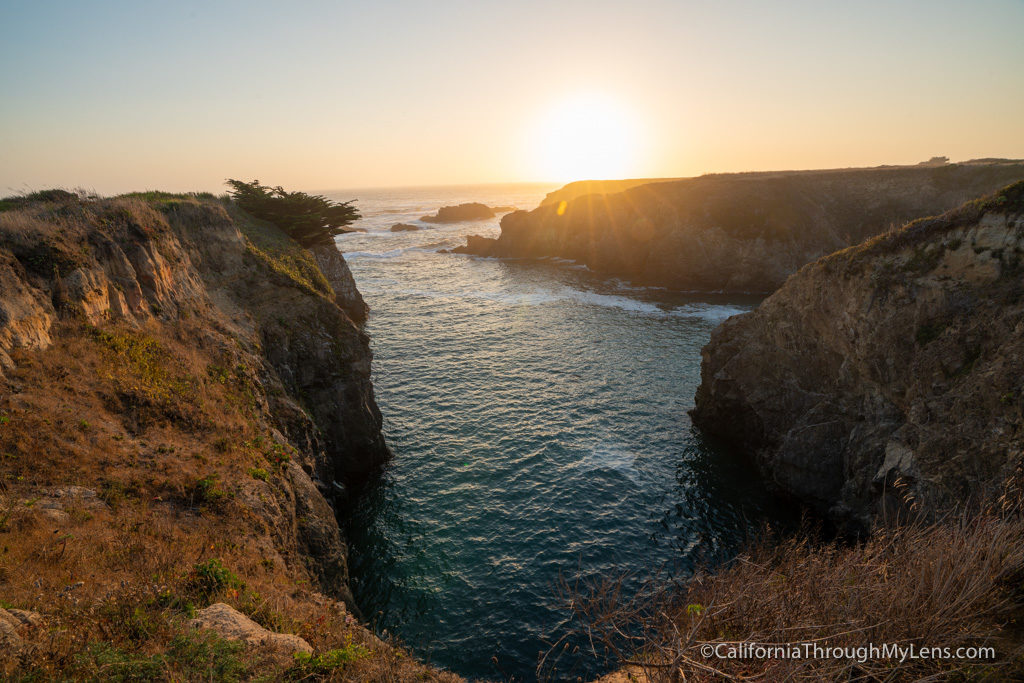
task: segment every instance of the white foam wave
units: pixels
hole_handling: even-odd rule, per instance
[[[671,313],[673,316],[687,318],[698,318],[714,322],[721,321],[733,316],[747,312],[747,309],[734,306],[722,305],[691,304],[674,309]]]
[[[603,444],[590,450],[575,466],[584,472],[605,471],[613,471],[625,476],[634,483],[639,483],[639,474],[636,468],[637,455],[623,448],[609,444]]]
[[[393,249],[383,252],[361,251],[346,251],[342,252],[344,257],[348,260],[357,259],[370,259],[379,260],[397,258],[409,249]]]

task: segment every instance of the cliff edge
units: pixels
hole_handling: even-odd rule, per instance
[[[1024,430],[1024,188],[1024,181],[937,217],[918,220],[896,231],[831,255],[801,269],[755,311],[729,319],[716,329],[703,351],[702,378],[692,416],[696,425],[751,455],[761,470],[780,490],[843,523],[866,528],[876,517],[908,510],[935,511],[994,502],[1021,469]]]
[[[263,675],[304,678],[344,664],[357,676],[380,676],[379,667],[413,667],[416,675],[435,676],[358,625],[348,586],[347,549],[330,500],[379,468],[389,457],[370,380],[369,340],[355,323],[367,310],[337,249],[307,251],[276,229],[211,196],[144,193],[103,200],[54,191],[0,202],[0,531],[5,549],[0,574],[4,605],[39,614],[42,626],[19,633],[27,658],[4,658],[0,673],[44,677],[149,679]]]

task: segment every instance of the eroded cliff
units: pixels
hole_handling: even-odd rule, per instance
[[[1021,467],[1024,429],[1024,183],[1018,183],[938,217],[915,221],[902,229],[828,256],[802,269],[754,312],[731,318],[715,330],[703,353],[702,378],[692,415],[696,424],[752,456],[765,475],[781,490],[841,522],[863,527],[881,514],[891,516],[908,509],[930,513],[955,507],[994,503]]]
[[[329,500],[345,487],[378,470],[388,457],[370,379],[371,354],[367,337],[354,322],[367,311],[342,257],[335,251],[308,252],[273,227],[213,198],[152,193],[102,200],[46,192],[42,197],[5,203],[0,209],[0,458],[0,529],[6,553],[0,561],[0,586],[5,602],[40,613],[54,638],[35,642],[31,661],[6,660],[4,670],[87,678],[110,666],[157,666],[163,676],[189,678],[193,662],[177,658],[183,647],[202,647],[211,658],[230,655],[238,669],[302,676],[318,669],[254,645],[246,657],[195,634],[187,619],[206,604],[225,602],[267,628],[303,636],[302,653],[344,650],[371,670],[383,660],[392,665],[402,657],[352,621],[346,546]]]
[[[680,180],[652,182],[631,187],[617,183],[575,183],[551,195],[537,210],[513,212],[502,219],[499,239],[475,237],[455,252],[498,257],[558,257],[576,260],[599,272],[645,284],[695,291],[771,292],[803,264],[924,215],[933,215],[1024,177],[1024,162],[974,162],[937,167],[885,167],[866,169],[714,175]],[[603,193],[577,195],[593,187]]]

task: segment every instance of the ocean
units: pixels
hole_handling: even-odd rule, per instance
[[[697,563],[718,561],[734,552],[753,529],[780,514],[745,465],[717,448],[692,427],[688,415],[700,377],[700,352],[716,324],[757,305],[757,298],[676,293],[600,278],[579,264],[558,260],[497,260],[437,252],[465,243],[466,234],[498,235],[498,219],[441,225],[416,222],[442,206],[471,201],[533,209],[553,186],[515,185],[328,192],[333,200],[355,200],[364,217],[353,226],[367,231],[337,238],[371,312],[366,328],[374,351],[373,382],[395,459],[381,480],[356,497],[340,515],[350,544],[352,585],[358,603],[377,630],[399,637],[417,656],[472,679],[589,679],[615,664],[593,653],[558,586],[625,575],[627,591],[658,572],[685,576]],[[392,233],[388,228],[398,222],[420,224],[422,231]],[[537,665],[556,642],[541,671]]]

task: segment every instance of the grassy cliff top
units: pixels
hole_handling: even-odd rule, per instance
[[[826,256],[818,261],[821,266],[831,269],[841,268],[845,272],[861,268],[879,256],[894,253],[939,239],[950,231],[978,224],[986,214],[1001,214],[1009,216],[1024,214],[1024,181],[1019,181],[983,197],[965,203],[940,215],[919,218],[894,231],[883,234],[859,244]]]

